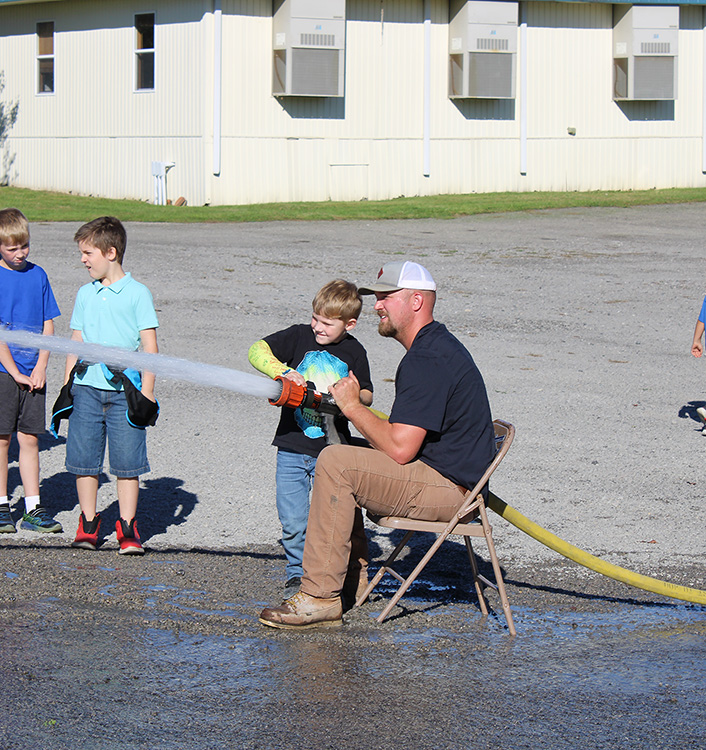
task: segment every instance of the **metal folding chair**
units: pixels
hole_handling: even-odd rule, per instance
[[[449,522],[431,522],[396,516],[377,516],[367,513],[370,520],[382,527],[403,530],[407,532],[370,582],[366,590],[356,601],[356,607],[365,602],[383,576],[388,573],[398,580],[401,584],[390,601],[376,619],[382,623],[399,600],[413,583],[435,553],[450,535],[463,535],[469,559],[481,611],[484,615],[488,615],[488,607],[484,596],[483,585],[491,587],[499,593],[509,632],[514,636],[516,632],[504,583],[492,536],[492,532],[482,491],[489,479],[508,451],[515,434],[514,426],[501,420],[494,420],[496,447],[495,457],[475,487],[467,492],[458,511]],[[391,566],[416,531],[438,533],[437,538],[412,572],[405,578],[395,571]],[[471,542],[472,537],[485,538],[495,578],[494,582],[480,574]]]

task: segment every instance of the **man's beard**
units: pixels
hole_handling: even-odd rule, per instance
[[[386,337],[390,337],[395,338],[398,332],[397,328],[392,323],[388,317],[386,320],[380,319],[378,327],[378,332],[381,336]]]

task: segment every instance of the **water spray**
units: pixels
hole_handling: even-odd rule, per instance
[[[27,349],[43,350],[76,357],[88,363],[103,363],[108,366],[125,369],[130,368],[174,380],[185,381],[260,397],[266,397],[272,405],[293,408],[308,408],[335,415],[341,413],[330,394],[318,392],[312,382],[303,387],[281,376],[274,380],[229,368],[151,353],[133,351],[122,348],[106,346],[53,336],[0,328],[0,341]]]

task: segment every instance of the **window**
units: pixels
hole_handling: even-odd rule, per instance
[[[54,22],[38,22],[36,26],[37,40],[37,92],[41,94],[54,92]]]
[[[155,13],[143,13],[135,16],[136,90],[154,90],[154,61],[155,57],[154,46]]]

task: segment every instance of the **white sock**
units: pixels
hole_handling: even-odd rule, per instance
[[[0,505],[9,505],[8,497],[6,496],[2,497],[0,497]]]
[[[29,513],[35,509],[40,503],[40,496],[25,496],[25,512]]]

